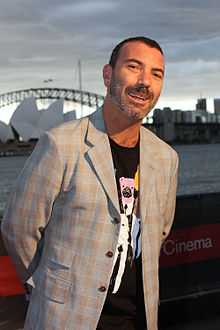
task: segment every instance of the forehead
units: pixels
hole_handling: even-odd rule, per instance
[[[164,57],[162,53],[156,48],[151,47],[142,42],[138,41],[133,41],[131,42],[125,43],[120,50],[119,55],[117,61],[120,64],[130,59],[135,59],[143,63],[144,64],[150,64],[148,63],[154,64],[163,68],[164,66]]]

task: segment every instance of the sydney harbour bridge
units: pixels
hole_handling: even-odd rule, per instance
[[[103,104],[104,98],[102,95],[100,95],[86,91],[82,91],[73,89],[59,88],[32,88],[29,89],[14,91],[0,95],[0,108],[8,106],[14,103],[21,103],[25,98],[33,97],[37,100],[54,100],[63,99],[66,101],[70,101],[84,105],[95,109],[99,107]]]

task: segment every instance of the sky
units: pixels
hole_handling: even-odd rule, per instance
[[[105,91],[102,78],[102,66],[108,62],[111,51],[118,42],[125,38],[138,35],[143,35],[157,40],[164,50],[166,59],[166,72],[163,92],[157,106],[161,108],[168,106],[174,109],[195,109],[196,100],[200,97],[206,97],[208,101],[208,108],[213,111],[212,106],[213,98],[220,97],[220,0],[214,0],[92,0],[37,0],[2,0],[0,14],[0,94],[17,90],[41,87],[79,88],[78,69],[78,61],[81,60],[82,72],[82,90],[98,93],[104,95]],[[44,83],[51,78],[52,82]]]

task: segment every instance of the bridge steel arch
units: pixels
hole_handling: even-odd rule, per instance
[[[67,101],[71,101],[85,105],[92,108],[97,108],[102,105],[104,100],[104,96],[93,93],[86,91],[82,91],[73,89],[57,88],[32,88],[30,89],[20,90],[7,93],[0,95],[0,108],[7,106],[14,103],[18,103],[22,102],[25,98],[33,97],[36,99],[52,99],[56,100],[59,99],[63,99]]]

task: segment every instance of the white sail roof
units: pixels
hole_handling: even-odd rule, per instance
[[[16,109],[11,118],[10,122],[13,126],[18,122],[26,122],[33,125],[36,125],[40,117],[40,116],[35,99],[32,97],[26,99],[22,102],[19,105]]]
[[[43,110],[39,111],[40,113],[40,117],[37,123],[37,127],[38,127],[44,131],[48,130],[59,125],[59,124],[63,123],[64,119],[63,114],[63,100],[58,100],[51,104],[47,110]]]
[[[16,131],[22,139],[24,141],[28,141],[33,138],[34,138],[38,139],[43,132],[44,131],[39,131],[39,128],[32,125],[26,122],[16,122],[15,126],[14,127]]]
[[[64,122],[71,121],[71,120],[75,120],[76,118],[76,111],[74,110],[72,111],[70,111],[66,113],[62,116],[64,116]]]
[[[0,122],[0,141],[4,143],[11,139],[14,139],[14,137],[11,127],[5,123],[1,121]]]
[[[38,139],[44,132],[61,124],[64,122],[76,119],[76,111],[70,111],[64,114],[63,112],[64,106],[64,100],[60,99],[51,104],[46,110],[38,110],[38,108],[35,99],[32,97],[24,100],[17,108],[11,118],[10,124],[24,141],[28,141],[31,139]],[[2,134],[2,135],[6,136],[6,133]]]

